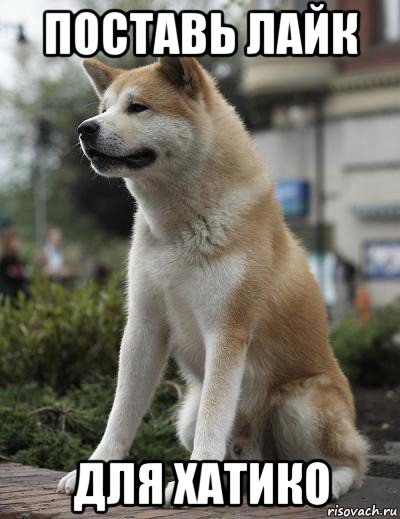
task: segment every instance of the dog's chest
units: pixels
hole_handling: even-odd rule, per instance
[[[245,265],[243,257],[238,254],[226,255],[222,257],[193,264],[189,264],[179,250],[173,247],[164,247],[150,251],[146,260],[148,271],[154,284],[162,290],[166,306],[166,312],[172,333],[176,342],[187,348],[192,344],[198,346],[199,342],[203,343],[208,334],[218,332],[218,328],[222,325],[226,308],[230,304],[243,277]]]

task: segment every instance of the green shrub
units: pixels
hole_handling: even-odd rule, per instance
[[[114,382],[110,379],[105,379],[100,383],[84,383],[81,388],[68,391],[64,396],[60,397],[49,387],[27,386],[0,390],[0,458],[13,460],[21,463],[68,471],[74,469],[79,460],[86,459],[93,451],[100,439],[111,407],[114,390]],[[177,442],[173,417],[177,398],[177,394],[173,386],[163,383],[158,390],[152,405],[137,433],[134,444],[130,453],[130,458],[136,461],[151,460],[161,460],[168,463],[175,459],[185,459],[187,455]]]
[[[331,335],[332,342],[335,353],[345,373],[353,383],[369,386],[376,386],[395,385],[400,383],[400,346],[398,342],[400,338],[400,300],[374,313],[368,322],[364,323],[354,317],[345,319],[337,324],[333,329]]]
[[[34,280],[28,299],[22,295],[14,305],[10,301],[0,302],[0,458],[10,459],[22,463],[63,470],[73,470],[78,461],[88,457],[101,439],[112,403],[116,379],[119,344],[124,324],[123,290],[118,278],[111,279],[103,289],[91,283],[85,286],[69,289],[39,277]],[[184,459],[186,455],[176,440],[174,421],[175,406],[180,383],[172,363],[165,376],[175,382],[163,382],[157,391],[156,396],[137,433],[130,455],[135,461]]]
[[[52,387],[58,393],[64,393],[69,387],[78,386],[83,382],[96,380],[98,377],[114,375],[116,371],[119,345],[124,323],[123,300],[123,290],[119,281],[115,278],[111,279],[103,289],[92,283],[72,290],[39,277],[33,281],[30,297],[20,296],[16,304],[6,301],[0,304],[0,385],[3,387],[9,384],[23,385],[31,382]]]

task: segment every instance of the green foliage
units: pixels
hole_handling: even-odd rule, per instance
[[[21,296],[16,304],[6,301],[0,306],[0,385],[14,384],[21,385],[31,382],[50,386],[58,393],[63,393],[68,389],[84,382],[115,374],[120,340],[124,322],[123,303],[123,289],[116,278],[111,279],[103,290],[92,283],[71,290],[60,285],[51,283],[41,277],[37,277],[32,284],[30,297]]]
[[[124,322],[122,282],[117,278],[112,278],[103,289],[92,283],[71,289],[52,283],[41,277],[35,277],[28,299],[21,295],[17,302],[3,301],[0,306],[0,457],[22,463],[63,470],[72,470],[78,461],[89,456],[101,438],[112,403],[115,385],[119,344]],[[185,457],[185,453],[176,441],[174,421],[175,406],[180,392],[180,381],[172,364],[166,372],[166,381],[161,384],[151,407],[138,431],[130,455],[133,460],[162,460],[167,462]]]
[[[398,301],[374,313],[368,322],[364,323],[354,317],[345,319],[336,325],[332,331],[331,337],[335,353],[345,373],[353,383],[369,386],[380,386],[400,384],[400,347],[399,343],[400,337],[400,299]]]
[[[97,383],[85,383],[81,388],[68,391],[64,396],[60,397],[48,386],[41,388],[35,385],[24,386],[19,388],[15,387],[0,391],[0,458],[13,460],[21,463],[68,471],[73,470],[79,460],[86,459],[93,451],[101,437],[112,402],[114,385],[110,378]],[[162,460],[168,463],[174,459],[185,459],[186,454],[176,441],[173,419],[174,408],[177,397],[176,392],[172,386],[163,383],[159,388],[152,406],[138,431],[129,457],[135,461],[152,460]]]

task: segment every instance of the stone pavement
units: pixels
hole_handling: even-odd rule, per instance
[[[39,469],[12,463],[0,463],[0,519],[46,519],[55,518],[60,519],[78,517],[70,510],[71,500],[68,496],[56,494],[55,490],[58,481],[63,473],[45,469]],[[327,508],[318,509],[307,507],[250,507],[246,505],[239,508],[235,507],[217,508],[208,507],[192,509],[187,508],[173,509],[145,508],[127,508],[119,507],[111,508],[105,517],[117,518],[153,519],[160,518],[195,519],[240,517],[245,518],[271,518],[306,519],[327,517]],[[400,480],[380,477],[368,477],[365,484],[361,490],[351,492],[339,502],[340,506],[351,507],[366,507],[374,504],[379,508],[398,508],[397,516],[400,517]],[[86,517],[102,517],[89,510],[82,515]]]

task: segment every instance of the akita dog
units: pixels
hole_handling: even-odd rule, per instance
[[[367,444],[356,429],[352,392],[329,346],[327,320],[320,290],[308,267],[304,251],[286,225],[274,193],[274,184],[234,108],[228,104],[207,72],[191,57],[164,57],[154,64],[128,71],[111,68],[94,59],[84,60],[84,67],[100,99],[100,113],[82,123],[78,129],[82,149],[96,172],[109,177],[122,177],[138,204],[129,259],[128,318],[121,346],[117,390],[104,435],[91,460],[120,460],[128,455],[137,428],[150,403],[169,354],[175,357],[187,382],[187,392],[178,414],[178,436],[193,460],[266,459],[326,460],[332,467],[332,490],[334,499],[361,484],[366,469]],[[75,486],[75,471],[61,479],[58,491],[72,493]],[[170,484],[167,488],[167,502],[171,494]]]

